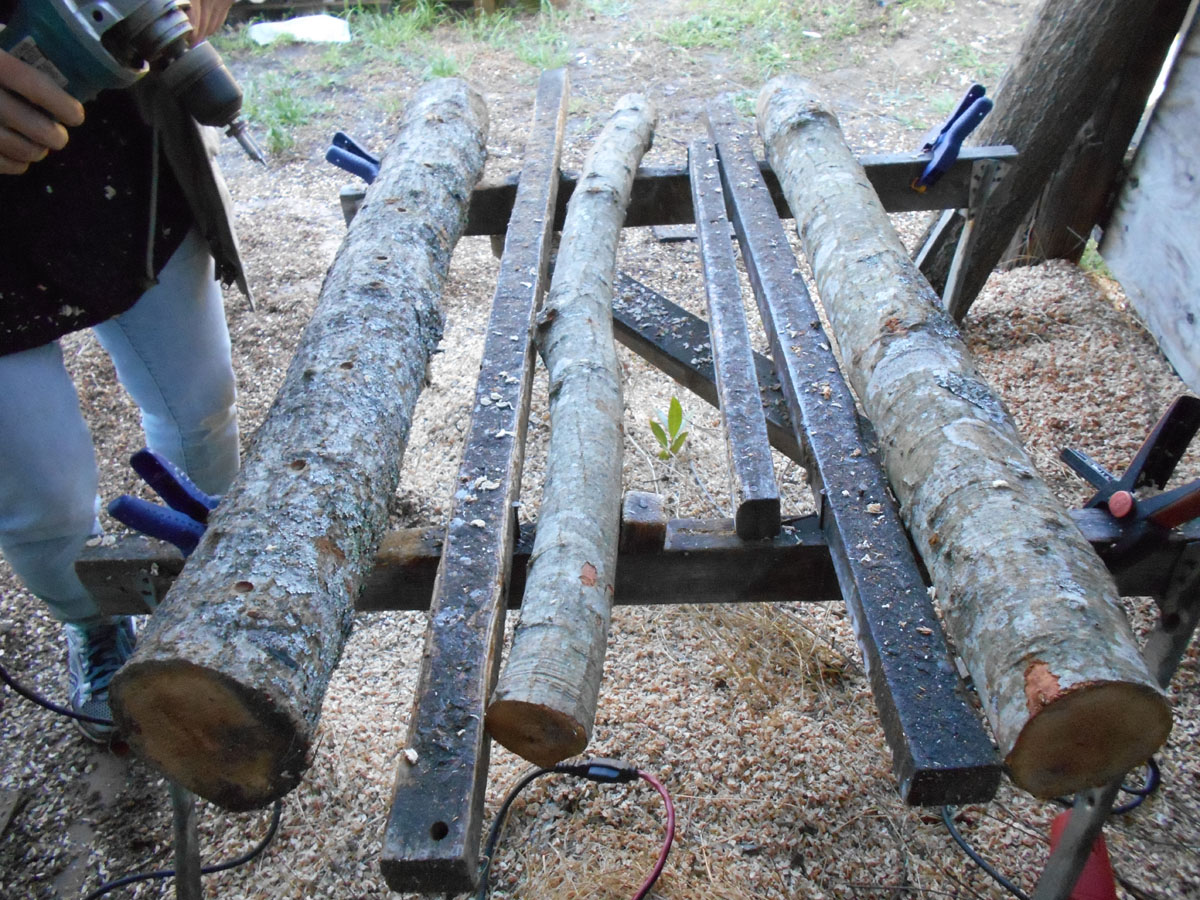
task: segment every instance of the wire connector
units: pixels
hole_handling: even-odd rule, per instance
[[[639,770],[618,759],[606,758],[591,758],[579,764],[567,764],[561,763],[553,767],[553,771],[565,774],[569,774],[599,783],[630,783],[639,777]]]

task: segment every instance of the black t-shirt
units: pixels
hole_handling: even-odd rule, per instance
[[[21,176],[0,176],[0,355],[38,346],[69,332],[94,325],[128,309],[152,282],[149,271],[156,275],[184,238],[193,221],[184,196],[160,150],[156,167],[151,134],[128,91],[106,91],[85,106],[85,124],[71,130],[67,147],[34,164]],[[155,221],[154,248],[147,266],[149,227]],[[13,0],[0,0],[0,20],[6,19]],[[156,207],[152,215],[152,181],[157,167]]]

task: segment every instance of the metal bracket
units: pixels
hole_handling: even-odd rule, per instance
[[[965,210],[950,211],[950,218],[945,213],[938,223],[937,232],[956,215],[960,215],[965,219],[947,277],[942,299],[944,307],[956,321],[960,321],[966,309],[959,312],[962,278],[975,244],[975,226],[990,203],[995,200],[998,190],[1003,183],[1010,168],[1010,164],[997,160],[977,160],[973,163],[969,194],[969,205]],[[936,238],[936,231],[926,243],[918,257],[918,267]]]

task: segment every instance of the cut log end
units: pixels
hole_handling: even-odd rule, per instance
[[[1112,682],[1083,685],[1050,700],[1025,725],[1006,761],[1013,782],[1039,799],[1065,796],[1110,782],[1145,761],[1164,744],[1171,727],[1171,711],[1165,698],[1151,688],[1125,683]]]
[[[492,737],[511,751],[540,767],[550,767],[570,757],[580,754],[587,746],[588,732],[584,725],[572,717],[546,705],[518,700],[500,700],[492,703],[486,712],[485,727]]]
[[[294,788],[304,770],[308,747],[302,733],[264,697],[252,696],[233,680],[207,668],[181,661],[133,663],[116,676],[112,689],[114,720],[133,750],[186,789],[234,812],[258,809]]]

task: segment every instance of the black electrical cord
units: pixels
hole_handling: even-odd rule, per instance
[[[1113,807],[1110,812],[1111,815],[1123,815],[1135,809],[1143,803],[1145,799],[1155,793],[1161,785],[1161,771],[1155,759],[1152,757],[1146,761],[1146,774],[1141,788],[1131,787],[1122,783],[1121,791],[1133,795],[1133,799]],[[1067,798],[1056,798],[1055,802],[1065,808],[1073,808],[1074,804],[1072,800]]]
[[[548,774],[569,774],[599,783],[627,783],[639,777],[655,788],[663,799],[666,811],[665,837],[655,865],[634,896],[632,900],[644,900],[662,872],[674,839],[675,815],[673,804],[666,789],[659,780],[650,774],[611,759],[592,759],[580,764],[559,764],[553,767],[532,770],[519,780],[504,799],[491,826],[485,845],[476,900],[487,900],[490,868],[502,829],[510,809],[518,794],[535,779]]]
[[[1012,882],[1002,875],[983,859],[958,830],[953,821],[953,808],[945,805],[942,809],[942,820],[952,837],[968,857],[973,861],[999,884],[1021,900],[1028,900],[1028,896]],[[1161,772],[1155,759],[1151,757],[1146,764],[1146,775],[1141,787],[1132,787],[1122,784],[1121,791],[1134,795],[1132,799],[1111,809],[1110,815],[1120,815],[1128,813],[1139,806],[1161,786]],[[1073,808],[1073,802],[1065,798],[1057,798],[1054,802],[1065,808]]]
[[[0,679],[15,692],[27,700],[52,712],[69,718],[94,724],[111,725],[111,720],[79,713],[65,707],[58,705],[17,682],[4,667],[0,665]]]
[[[281,820],[282,800],[277,800],[274,805],[270,824],[267,833],[254,848],[241,856],[226,862],[202,867],[200,871],[201,875],[213,874],[240,866],[251,861],[264,852],[274,838]],[[144,881],[174,877],[176,871],[172,869],[149,872],[135,873],[104,883],[87,896],[83,900],[96,900],[116,889]]]
[[[959,832],[953,821],[954,811],[952,806],[947,805],[942,807],[942,820],[952,837],[967,856],[1000,885],[1021,900],[1029,900],[1029,896],[1016,885],[1000,873],[981,857]]]
[[[113,725],[111,720],[74,712],[51,701],[16,681],[4,667],[0,664],[0,679],[16,693],[27,700],[50,711],[69,718],[100,725]],[[231,869],[249,862],[264,852],[276,835],[282,812],[282,800],[277,800],[274,806],[271,822],[266,836],[248,853],[229,861],[202,867],[201,875],[211,874]],[[84,900],[95,900],[118,888],[143,881],[169,878],[175,875],[174,870],[161,870],[144,873],[134,873],[102,884]]]

